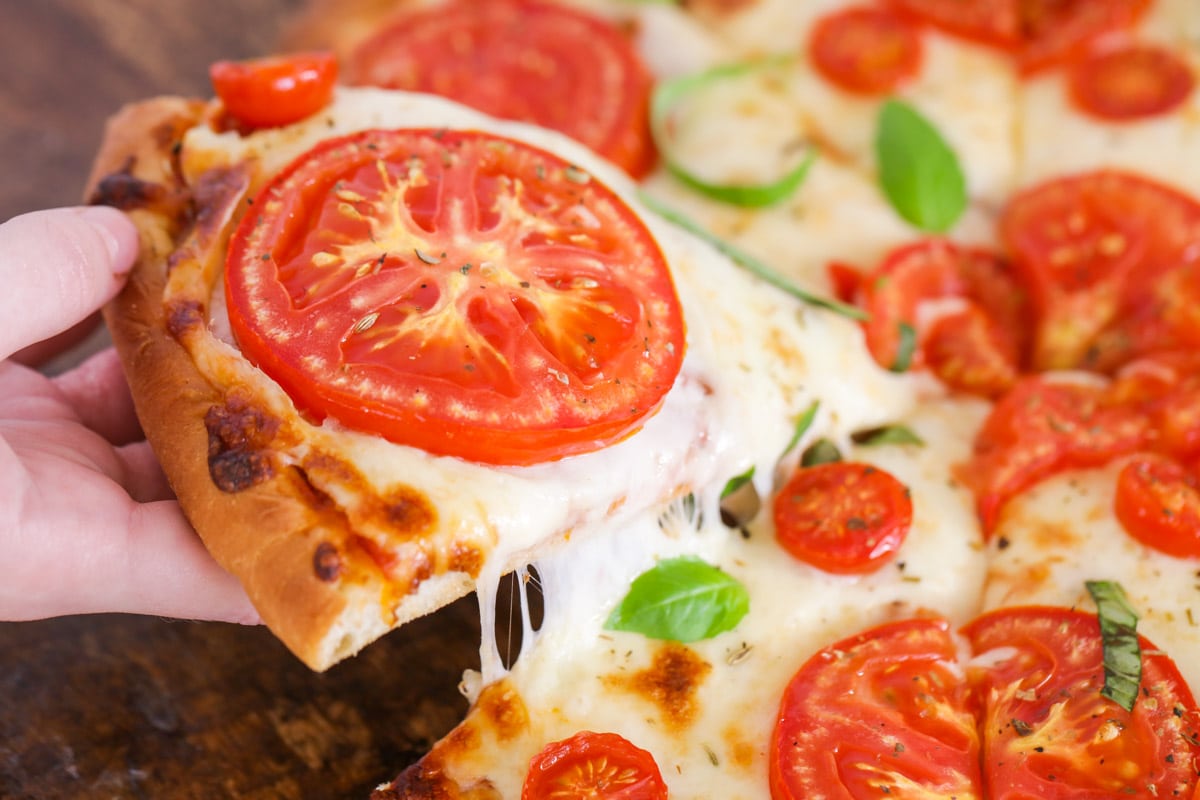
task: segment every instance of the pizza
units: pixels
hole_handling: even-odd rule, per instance
[[[1055,2],[696,0],[680,4],[599,0],[315,0],[294,20],[281,55],[212,67],[215,99],[157,98],[122,109],[110,122],[91,182],[93,200],[124,208],[140,226],[143,253],[128,286],[105,312],[144,426],[186,513],[214,556],[241,580],[267,625],[308,666],[323,670],[411,619],[476,591],[481,611],[480,667],[463,674],[469,714],[422,758],[376,789],[374,798],[1029,798],[1195,797],[1200,777],[1200,619],[1200,317],[1200,9],[1190,0]]]

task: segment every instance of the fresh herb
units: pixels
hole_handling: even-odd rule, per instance
[[[760,260],[730,243],[716,236],[689,218],[665,205],[642,190],[638,190],[638,198],[645,206],[668,221],[698,237],[765,282],[806,303],[825,308],[855,320],[867,320],[870,316],[864,311],[854,306],[813,294],[797,286]]]
[[[821,438],[808,447],[801,455],[801,467],[809,467],[827,463],[842,461],[842,454],[835,444],[827,439]]]
[[[756,465],[752,465],[749,469],[742,473],[730,479],[726,484],[721,493],[721,499],[726,498],[750,482],[755,474]]]
[[[819,401],[814,400],[796,421],[795,428],[792,437],[781,455],[781,457],[791,452],[798,444],[805,434],[809,429],[814,421],[819,408]]]
[[[944,232],[954,224],[966,208],[967,200],[965,181],[957,156],[933,125],[912,106],[900,100],[893,99],[884,103],[879,116],[875,144],[882,187],[890,203],[903,218],[920,229],[932,232]]]
[[[707,639],[734,628],[749,611],[749,594],[741,583],[721,570],[693,556],[685,556],[661,561],[634,580],[628,593],[604,624],[606,629],[640,633],[652,639],[676,641],[686,643]]]
[[[761,500],[752,481],[756,468],[752,466],[747,471],[729,480],[721,493],[720,510],[723,523],[732,528],[740,528],[754,518],[761,508]]]
[[[875,446],[895,444],[924,446],[925,442],[907,426],[901,425],[891,425],[855,432],[850,438],[857,444],[864,446]]]
[[[1118,583],[1109,581],[1087,581],[1085,585],[1097,607],[1102,642],[1105,679],[1101,694],[1115,702],[1127,711],[1132,711],[1138,694],[1142,671],[1141,651],[1136,628],[1138,617],[1122,587]]]
[[[672,109],[688,96],[705,89],[719,81],[739,78],[755,71],[784,63],[780,58],[719,66],[697,74],[681,76],[660,83],[655,90],[650,105],[650,123],[653,139],[665,166],[675,177],[689,187],[714,200],[744,207],[760,207],[776,204],[791,196],[803,182],[816,157],[816,150],[811,148],[800,162],[776,180],[760,184],[728,184],[706,181],[681,164],[674,154],[668,124]]]
[[[911,366],[916,347],[916,330],[912,325],[906,322],[900,322],[898,326],[899,339],[895,359],[889,368],[892,372],[905,373]]]

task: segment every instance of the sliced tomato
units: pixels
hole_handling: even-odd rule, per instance
[[[404,15],[356,47],[345,65],[348,82],[439,94],[498,117],[529,122],[566,133],[638,178],[648,172],[655,161],[648,116],[652,79],[634,49],[627,35],[609,22],[559,4],[522,0],[457,1]]]
[[[1183,558],[1200,558],[1200,497],[1196,476],[1175,461],[1161,456],[1141,455],[1133,459],[1122,468],[1118,478],[1114,502],[1114,512],[1128,534],[1148,546],[1167,554]]]
[[[1169,657],[1142,638],[1142,689],[1131,713],[1099,694],[1104,684],[1103,649],[1097,616],[1063,608],[1024,607],[1000,610],[979,617],[963,629],[976,654],[967,675],[984,708],[981,723],[985,792],[992,800],[1026,800],[1030,798],[1060,798],[1064,800],[1104,800],[1120,797],[1151,798],[1192,797],[1195,790],[1200,717],[1190,690]]]
[[[918,72],[921,64],[922,52],[919,30],[906,18],[886,8],[864,6],[844,9],[824,16],[816,23],[809,41],[809,54],[818,72],[833,84],[849,92],[867,95],[882,95],[895,91],[898,86]]]
[[[547,800],[554,797],[563,800],[667,800],[668,790],[652,754],[636,746],[618,734],[583,731],[565,740],[548,744],[532,759],[521,793],[522,800]]]
[[[864,327],[868,348],[881,367],[894,368],[901,356],[901,325],[914,328],[919,345],[909,367],[930,366],[950,387],[990,397],[1010,385],[1024,359],[1025,301],[1021,290],[1002,260],[985,250],[961,248],[941,240],[926,240],[892,250],[863,284],[863,303],[871,318]],[[955,300],[939,313],[933,301]],[[960,340],[965,333],[972,337],[969,343]]]
[[[1152,326],[1146,331],[1160,331],[1152,336],[1128,336],[1130,325],[1137,329],[1149,318],[1157,318],[1164,301],[1157,292],[1165,279],[1200,259],[1200,203],[1172,189],[1131,174],[1103,171],[1050,181],[1014,197],[1002,215],[1000,229],[1015,266],[1031,296],[1037,320],[1032,362],[1036,369],[1087,367],[1111,369],[1134,355],[1166,345],[1179,331]],[[1125,331],[1124,336],[1105,335],[1112,331]]]
[[[1112,392],[1115,401],[1140,409],[1149,419],[1150,434],[1147,444],[1151,449],[1177,459],[1192,460],[1200,456],[1200,349],[1162,351],[1139,358],[1125,365],[1115,376]]]
[[[912,517],[912,504],[907,488],[888,472],[868,464],[840,461],[799,468],[779,492],[773,505],[777,541],[794,557],[828,572],[847,574],[859,574],[874,571],[894,556],[908,534]]]
[[[1194,78],[1188,64],[1180,56],[1165,48],[1149,45],[1128,44],[1122,47],[1099,50],[1073,64],[1069,73],[1069,84],[1072,100],[1082,111],[1107,120],[1128,120],[1152,117],[1168,113],[1182,104],[1194,89]]]
[[[311,52],[243,61],[219,61],[210,66],[210,79],[228,114],[243,125],[252,128],[276,127],[294,123],[318,112],[330,102],[338,73],[338,66],[334,54],[327,52]]]
[[[978,514],[986,534],[994,529],[1003,506],[1019,492],[1065,469],[1101,466],[1115,457],[1140,450],[1152,436],[1147,418],[1139,406],[1115,400],[1108,386],[1050,382],[1035,375],[1023,378],[998,401],[977,434],[972,457],[963,476],[975,492]]]
[[[845,303],[853,304],[859,301],[859,297],[864,281],[864,275],[856,266],[840,261],[831,261],[826,266],[826,272],[834,297]]]
[[[965,684],[956,661],[956,646],[944,620],[908,620],[883,625],[843,640],[818,652],[801,667],[784,691],[771,744],[769,775],[772,800],[800,800],[817,797],[875,800],[882,797],[981,798],[978,735]]]
[[[1132,26],[1149,5],[1151,0],[891,0],[891,4],[954,35],[1001,48],[1012,54],[1023,71],[1032,72],[1069,59],[1101,36]]]
[[[676,378],[684,351],[684,326],[670,273],[652,235],[617,195],[582,170],[528,145],[475,131],[394,130],[364,132],[325,142],[302,156],[267,185],[232,238],[225,275],[230,322],[244,352],[284,388],[303,411],[431,452],[496,464],[531,464],[600,448],[630,434],[654,411]]]

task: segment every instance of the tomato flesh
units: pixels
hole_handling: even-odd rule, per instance
[[[906,537],[911,526],[912,506],[908,491],[896,478],[884,470],[867,464],[848,462],[834,462],[798,469],[775,497],[774,508],[776,537],[783,548],[796,558],[828,572],[847,574],[872,572],[893,558]]]
[[[548,744],[532,759],[521,793],[522,800],[548,800],[553,797],[562,800],[667,800],[668,791],[653,756],[617,734],[582,731],[565,740]]]
[[[893,91],[903,82],[917,73],[921,63],[922,48],[918,30],[908,20],[885,8],[859,7],[846,9],[827,15],[817,22],[809,43],[809,52],[814,65],[825,78],[842,89],[863,95],[882,95]]]
[[[1073,102],[1085,112],[1105,120],[1128,120],[1152,117],[1168,113],[1182,104],[1194,89],[1194,78],[1186,62],[1170,51],[1163,48],[1145,45],[1128,45],[1124,47],[1098,51],[1072,65],[1069,77],[1069,86]]]
[[[1100,694],[1104,681],[1102,644],[1097,616],[1069,609],[1027,607],[999,610],[977,618],[963,630],[977,656],[967,675],[983,707],[981,721],[983,761],[987,796],[996,800],[1024,800],[1031,797],[1098,800],[1119,797],[1192,797],[1196,784],[1195,769],[1200,752],[1196,737],[1200,716],[1188,687],[1169,657],[1142,638],[1142,689],[1131,713]]]
[[[881,797],[954,797],[964,800],[980,797],[979,746],[974,717],[967,706],[967,691],[955,662],[956,648],[946,622],[939,620],[908,620],[880,626],[826,647],[807,661],[793,677],[783,695],[771,744],[769,775],[772,800],[802,800],[813,796],[877,800]]]
[[[1140,456],[1133,459],[1123,467],[1118,477],[1113,510],[1127,533],[1144,544],[1157,550],[1181,558],[1200,558],[1200,491],[1197,487],[1197,479],[1177,462],[1163,457]]]
[[[442,95],[495,116],[529,122],[565,133],[639,178],[652,168],[655,156],[649,129],[649,100],[654,82],[624,33],[606,21],[561,5],[527,0],[489,0],[485,2],[460,1],[405,15],[358,46],[345,64],[348,82]]]
[[[330,52],[312,52],[242,61],[219,61],[210,66],[210,79],[228,114],[240,123],[251,128],[277,127],[297,122],[321,110],[331,101],[338,72],[337,60]]]
[[[241,349],[308,413],[435,453],[496,464],[530,464],[598,449],[634,432],[657,407],[677,377],[684,350],[684,326],[670,273],[654,238],[622,200],[595,179],[555,156],[527,145],[477,132],[402,130],[368,131],[324,142],[292,164],[264,188],[230,242],[225,288],[231,323]]]

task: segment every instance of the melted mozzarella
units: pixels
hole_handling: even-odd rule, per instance
[[[1116,478],[1124,461],[1118,461],[1101,469],[1069,472],[1050,478],[1009,502],[989,548],[989,570],[985,606],[989,609],[1014,605],[1043,604],[1094,609],[1084,584],[1088,579],[1120,582],[1140,618],[1137,630],[1172,657],[1190,686],[1200,687],[1200,560],[1173,557],[1149,548],[1128,535],[1112,510]]]

